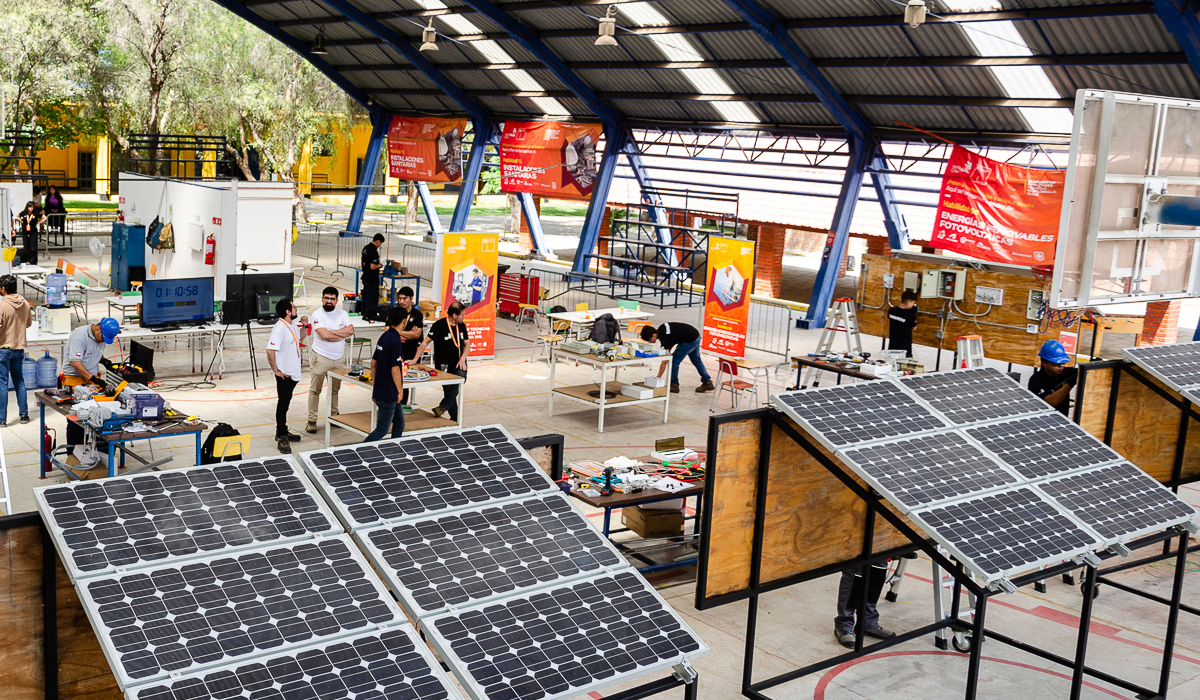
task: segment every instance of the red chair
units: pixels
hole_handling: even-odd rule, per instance
[[[743,396],[750,393],[754,395],[752,406],[757,404],[759,400],[756,384],[738,378],[738,366],[736,361],[728,359],[720,359],[718,375],[716,380],[717,390],[714,394],[710,411],[715,411],[722,391],[727,391],[731,393],[731,405],[734,410],[738,410]],[[726,375],[729,379],[723,379]]]

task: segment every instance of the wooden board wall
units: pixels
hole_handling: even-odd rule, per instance
[[[765,583],[812,571],[828,565],[849,561],[861,555],[867,505],[781,429],[772,427],[761,581]],[[757,416],[719,425],[715,460],[711,455],[707,468],[707,489],[711,489],[712,506],[706,550],[700,553],[706,560],[705,594],[707,599],[749,589],[750,568],[759,462],[759,447],[764,421]],[[877,517],[872,549],[878,552],[908,544],[909,540],[883,519]]]
[[[1182,411],[1129,374],[1135,373],[1179,400],[1181,396],[1137,367],[1126,363],[1117,386],[1117,409],[1114,414],[1111,445],[1122,456],[1164,484],[1172,481]],[[1078,396],[1080,425],[1097,438],[1104,439],[1108,422],[1108,410],[1116,366],[1089,368],[1085,365],[1085,378]],[[1185,482],[1200,479],[1200,421],[1190,420],[1180,479]]]
[[[1038,323],[1025,318],[1029,291],[1043,287],[1031,276],[977,270],[944,264],[894,258],[887,256],[863,255],[863,263],[866,268],[860,280],[858,318],[861,331],[868,335],[886,337],[888,329],[887,312],[889,293],[891,304],[898,305],[903,288],[903,273],[939,269],[966,269],[964,299],[956,304],[964,314],[984,313],[988,306],[974,302],[976,285],[1004,289],[1004,305],[991,308],[987,315],[977,319],[955,319],[947,322],[943,338],[939,340],[934,333],[940,329],[941,320],[935,315],[946,302],[941,299],[922,299],[917,302],[921,310],[913,337],[914,344],[942,348],[954,353],[957,337],[964,335],[979,335],[983,337],[985,357],[1026,366],[1034,366],[1037,351],[1046,340],[1059,338],[1060,331],[1079,332],[1078,320],[1069,328],[1059,325],[1050,328],[1048,333],[1032,334],[1026,331],[1027,324]],[[894,288],[889,290],[882,287],[883,275],[889,273],[895,276]]]

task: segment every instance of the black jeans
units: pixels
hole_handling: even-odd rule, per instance
[[[286,438],[289,434],[287,426],[287,416],[294,390],[299,382],[289,377],[276,375],[277,393],[276,423],[277,421],[276,439]]]
[[[457,384],[451,384],[443,387],[444,396],[439,405],[446,410],[451,420],[458,421],[458,396],[461,385]],[[450,368],[449,372],[465,379],[467,375],[467,369]]]
[[[377,275],[369,276],[364,275],[361,279],[362,287],[360,313],[364,312],[368,309],[379,305],[379,287],[380,279]]]

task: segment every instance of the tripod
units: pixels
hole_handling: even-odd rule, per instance
[[[248,342],[252,375],[252,387],[257,390],[257,379],[258,367],[246,298],[245,274],[248,269],[257,272],[257,269],[251,268],[243,261],[240,265],[242,279],[240,299],[241,309],[243,316],[243,322]],[[217,342],[218,347],[223,348],[223,343],[231,324],[225,323]],[[214,351],[212,360],[204,378],[205,381],[209,380],[218,354]],[[221,354],[223,361],[223,350]]]

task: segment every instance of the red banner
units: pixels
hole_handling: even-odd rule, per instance
[[[394,116],[388,135],[388,159],[390,176],[397,179],[444,183],[459,182],[462,176],[462,139],[466,126],[466,119],[415,118]]]
[[[710,236],[708,240],[708,268],[702,336],[702,349],[728,358],[744,358],[748,326],[750,295],[753,288],[754,256],[755,242]]]
[[[944,175],[930,245],[984,260],[1028,266],[1053,263],[1067,171],[1035,169],[1014,166],[974,154],[955,145]]]
[[[521,192],[557,198],[589,199],[597,174],[597,146],[602,132],[601,125],[554,122],[527,122],[505,121],[499,150],[501,166],[501,190],[507,192]]]

